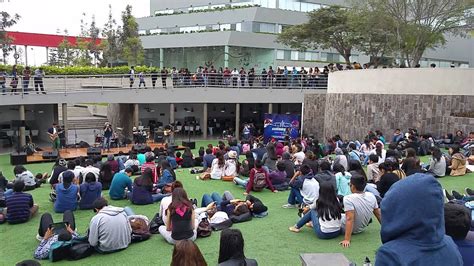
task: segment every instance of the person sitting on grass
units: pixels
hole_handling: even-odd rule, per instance
[[[427,169],[429,174],[433,175],[433,176],[438,178],[440,177],[444,177],[446,174],[446,159],[439,148],[437,147],[432,147],[430,148],[431,154],[430,161],[429,165]]]
[[[246,258],[244,252],[244,240],[241,231],[237,229],[224,229],[221,233],[220,240],[220,244],[218,262],[218,266],[224,266],[241,265],[254,266],[258,265],[256,260]]]
[[[153,183],[155,183],[156,184],[158,182],[158,178],[157,167],[155,163],[155,157],[149,154],[148,155],[146,158],[146,162],[145,163],[141,165],[141,173],[143,174],[146,169],[151,169],[153,178]]]
[[[459,145],[455,145],[449,148],[449,153],[451,156],[451,163],[449,167],[451,170],[450,175],[453,176],[462,176],[466,174],[466,169],[467,171],[466,164],[466,158],[460,151]]]
[[[251,151],[247,151],[245,154],[246,157],[247,158],[242,161],[239,173],[242,176],[249,177],[250,173],[250,171],[254,168],[255,162],[255,160]]]
[[[217,157],[213,155],[212,146],[210,147],[212,148],[207,148],[206,151],[206,153],[203,158],[203,172],[207,172],[210,171],[212,164],[213,160]]]
[[[282,162],[285,166],[286,177],[288,181],[294,176],[295,170],[295,165],[294,163],[291,159],[291,154],[287,152],[284,152],[282,155],[282,160],[279,162]]]
[[[474,265],[474,236],[472,239],[468,239],[469,232],[471,225],[471,215],[468,208],[462,205],[453,203],[448,203],[444,205],[444,214],[446,235],[451,236],[455,244],[456,244],[461,255],[464,263],[464,265]],[[471,233],[474,235],[474,232]]]
[[[131,242],[131,237],[132,229],[128,218],[124,208],[109,206],[107,200],[102,197],[93,202],[94,211],[96,214],[90,221],[88,232],[88,240],[91,246],[100,253],[109,253],[122,250],[128,247]]]
[[[167,211],[167,220],[166,225],[159,227],[159,231],[161,236],[170,244],[175,244],[176,241],[187,239],[193,241],[196,239],[197,235],[195,216],[192,204],[188,198],[186,191],[182,188],[175,188],[172,193],[172,201]]]
[[[337,190],[337,186],[336,179],[334,175],[331,170],[331,163],[328,161],[322,161],[320,164],[320,172],[314,175],[314,177],[320,184],[324,182],[328,182],[332,184],[335,190]],[[333,164],[337,164],[335,160]],[[344,169],[346,169],[343,164]]]
[[[349,247],[352,234],[357,234],[363,232],[367,226],[371,223],[373,213],[376,217],[380,224],[381,222],[381,213],[377,203],[376,197],[371,192],[363,192],[366,186],[366,182],[364,177],[358,174],[353,174],[350,183],[350,187],[352,194],[348,195],[343,198],[343,203],[345,215],[345,219],[343,223],[345,230],[345,235],[344,240],[339,243],[344,247]]]
[[[289,184],[291,188],[290,193],[288,199],[288,203],[282,206],[284,208],[296,208],[298,203],[299,204],[303,203],[308,205],[312,204],[318,198],[319,190],[319,182],[315,179],[310,167],[307,165],[302,165],[299,171],[295,172],[294,177],[290,180]]]
[[[90,172],[86,174],[85,178],[85,182],[80,185],[80,195],[79,208],[82,209],[92,209],[93,207],[93,202],[97,199],[101,197],[102,188],[102,184],[101,183],[96,181],[96,177],[94,173]]]
[[[82,169],[81,173],[83,178],[85,178],[88,173],[93,173],[96,179],[96,181],[98,181],[100,173],[100,169],[96,167],[93,166],[93,162],[91,159],[87,159],[85,163],[86,165],[86,167]],[[82,183],[82,180],[79,182]]]
[[[443,214],[444,200],[441,185],[432,175],[417,173],[395,183],[387,193],[381,203],[383,221],[380,234],[383,245],[376,251],[376,265],[430,265],[435,266],[440,265],[463,265],[462,258],[456,245],[450,237],[445,235],[445,222]]]
[[[277,164],[277,170],[269,173],[269,178],[271,183],[276,190],[280,191],[287,190],[289,186],[289,185],[286,178],[287,175],[285,171],[286,167],[284,163],[280,160]]]
[[[62,220],[65,224],[65,228],[53,228],[54,222],[51,214],[46,212],[47,213],[42,214],[39,225],[37,239],[41,241],[34,253],[34,258],[40,260],[49,258],[49,254],[51,250],[51,246],[56,242],[61,241],[69,241],[73,239],[78,237],[78,235],[75,231],[75,218],[73,212],[68,210],[63,213],[63,218]]]
[[[248,194],[245,200],[235,199],[233,195],[228,191],[224,191],[222,198],[219,194],[215,192],[211,194],[204,194],[202,198],[201,207],[209,209],[215,208],[216,211],[221,211],[226,213],[230,217],[235,216],[239,216],[246,213],[250,212],[256,217],[261,218],[266,216],[268,208],[263,204],[261,200]]]
[[[53,168],[50,179],[49,178],[49,183],[53,186],[59,182],[59,175],[63,172],[69,169],[65,166],[67,166],[67,162],[65,159],[59,158],[58,158]]]
[[[133,184],[133,188],[128,197],[133,204],[140,205],[144,205],[151,204],[160,200],[165,196],[159,194],[155,194],[155,190],[153,182],[153,175],[151,169],[147,168],[142,175],[134,180]]]
[[[129,156],[128,160],[125,161],[124,166],[125,168],[129,168],[133,166],[133,165],[138,166],[140,165],[140,163],[137,159],[137,157],[136,153],[131,153]]]
[[[250,175],[249,179],[243,180],[238,177],[233,178],[234,183],[243,187],[246,188],[244,195],[248,194],[252,191],[261,191],[267,187],[273,192],[278,192],[274,188],[269,178],[267,171],[263,167],[263,162],[259,160],[255,160],[255,167],[250,171]]]
[[[379,156],[376,154],[370,154],[369,157],[367,168],[367,178],[368,182],[372,183],[376,183],[379,181],[380,177],[380,172],[378,167],[379,163]]]
[[[36,180],[34,175],[22,165],[16,165],[13,171],[15,176],[15,178],[14,182],[19,181],[23,181],[25,186],[24,191],[28,191],[33,190],[41,186],[41,180]],[[9,188],[10,188],[14,185],[10,185]]]
[[[183,184],[179,181],[176,181],[172,183],[171,187],[171,191],[161,200],[160,205],[159,212],[158,212],[160,217],[162,217],[162,219],[166,226],[167,220],[166,212],[168,208],[172,201],[172,192],[177,188],[183,188]]]
[[[177,241],[174,247],[172,255],[171,266],[184,266],[182,265],[191,266],[208,266],[199,248],[193,241],[189,240],[181,240]]]
[[[341,164],[334,164],[333,169],[335,173],[336,185],[337,195],[345,196],[350,194],[351,193],[349,183],[350,183],[350,179],[352,175],[348,172],[345,169]],[[322,183],[327,183],[331,184],[328,182],[324,182]]]
[[[224,157],[223,153],[220,151],[219,150],[216,154],[216,158],[212,161],[210,174],[210,178],[214,180],[220,180],[224,175],[224,171],[226,163]]]
[[[178,165],[176,157],[173,151],[171,150],[169,150],[166,159],[170,165],[173,169],[177,169],[178,167]]]
[[[299,220],[297,224],[289,228],[290,231],[298,233],[303,226],[311,221],[313,229],[317,237],[321,239],[331,239],[340,235],[342,231],[342,207],[333,188],[330,183],[322,183],[320,186],[319,195],[318,199],[310,206],[310,210]]]
[[[109,191],[109,195],[112,200],[118,200],[125,199],[127,198],[126,189],[128,189],[128,191],[132,191],[132,182],[131,177],[133,173],[133,169],[131,168],[126,168],[124,172],[120,172],[115,174],[112,180],[112,182]]]
[[[57,184],[55,189],[56,195],[56,199],[54,203],[54,211],[57,213],[62,213],[67,210],[71,210],[72,211],[76,210],[78,202],[78,198],[80,197],[79,191],[79,187],[73,183],[74,177],[74,173],[71,171],[64,171],[62,179],[62,183]]]
[[[176,180],[176,176],[175,172],[168,162],[168,161],[165,160],[161,162],[160,167],[160,177],[158,182],[157,187],[162,190],[162,193],[165,186],[169,186]],[[169,192],[171,191],[166,191]]]
[[[184,168],[189,168],[194,167],[195,163],[194,160],[194,156],[190,148],[188,147],[186,147],[184,153],[183,151],[181,167]]]
[[[20,180],[14,182],[13,187],[13,193],[6,197],[6,209],[4,209],[4,214],[6,211],[6,219],[9,224],[17,224],[27,222],[31,218],[38,212],[39,206],[34,204],[33,197],[29,194],[23,192],[25,188],[25,183]]]
[[[377,190],[379,193],[381,198],[383,198],[390,188],[394,183],[399,181],[400,179],[395,173],[391,172],[391,167],[388,162],[384,162],[384,163],[379,164],[379,170],[381,174],[381,177],[380,177],[378,182],[376,182]]]

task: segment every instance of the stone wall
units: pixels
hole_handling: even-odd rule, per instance
[[[322,140],[324,136],[325,117],[326,99],[326,94],[306,94],[304,100],[303,130],[303,133],[310,135],[314,135],[315,138]]]
[[[333,136],[339,133],[344,139],[363,138],[369,130],[381,129],[387,137],[397,128],[404,130],[411,128],[417,128],[420,133],[431,133],[436,136],[457,130],[470,131],[474,130],[474,119],[451,117],[450,114],[454,112],[474,111],[474,96],[452,95],[406,95],[384,94],[355,94],[327,93],[324,120],[324,136]],[[314,116],[320,119],[319,115],[315,115],[311,109],[305,109],[305,119],[312,121]],[[308,132],[312,130],[304,125]],[[308,127],[315,124],[308,123]]]
[[[107,110],[107,117],[111,124],[113,128],[123,128],[122,132],[125,137],[130,138],[132,137],[133,119],[134,108],[133,104],[109,104]]]

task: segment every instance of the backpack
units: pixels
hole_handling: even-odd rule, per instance
[[[149,232],[152,234],[159,234],[159,227],[165,225],[163,220],[161,216],[159,216],[159,213],[156,213],[154,217],[152,219],[149,224]]]
[[[52,243],[49,253],[49,261],[54,262],[59,261],[65,259],[72,260],[76,260],[84,258],[89,256],[93,253],[94,249],[91,248],[88,242],[87,236],[83,236],[67,241],[59,241]]]
[[[207,217],[205,217],[199,222],[197,230],[197,237],[208,237],[210,236],[212,232],[212,228],[209,221]]]
[[[265,188],[267,187],[266,178],[265,172],[260,172],[256,171],[254,176],[253,189],[255,191],[261,191]]]
[[[130,224],[132,228],[131,243],[135,243],[147,240],[149,239],[151,235],[147,219],[135,215],[133,216],[129,216],[129,217]]]

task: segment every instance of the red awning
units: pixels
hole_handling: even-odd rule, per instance
[[[72,45],[76,45],[77,40],[78,38],[74,36],[68,36],[48,34],[31,33],[21,32],[7,32],[7,35],[13,39],[12,45],[17,45],[37,46],[44,47],[51,47],[53,48],[58,47],[61,42],[66,38]],[[101,42],[101,38],[96,41],[98,46]],[[88,41],[92,40],[89,38],[84,38]]]

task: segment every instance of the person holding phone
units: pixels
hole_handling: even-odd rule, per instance
[[[69,241],[73,239],[78,237],[78,235],[75,231],[75,218],[73,212],[68,210],[63,213],[63,222],[58,223],[54,223],[53,219],[50,213],[44,213],[41,217],[38,232],[37,239],[41,241],[34,253],[34,259],[46,259],[49,257],[49,253],[51,249],[52,244],[58,241]]]

